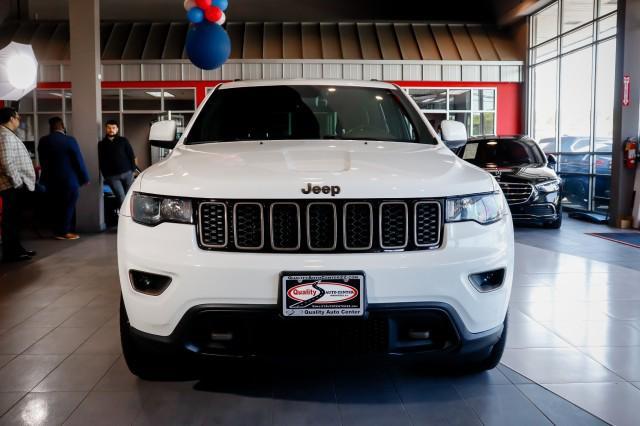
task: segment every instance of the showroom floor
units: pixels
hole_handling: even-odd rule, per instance
[[[604,227],[567,221],[560,231],[531,228],[518,229],[516,272],[510,315],[509,337],[502,366],[488,373],[464,377],[444,376],[398,365],[378,364],[346,365],[331,359],[317,377],[297,378],[290,373],[306,369],[305,360],[283,361],[267,366],[244,365],[217,371],[214,366],[198,381],[141,382],[128,372],[121,356],[118,332],[118,289],[114,251],[116,235],[107,233],[72,242],[35,242],[42,255],[25,265],[0,265],[0,424],[204,424],[417,424],[603,424],[599,419],[618,425],[637,424],[637,409],[640,403],[640,250],[584,235],[592,230],[603,231]]]

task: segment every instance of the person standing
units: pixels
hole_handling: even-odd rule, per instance
[[[106,121],[105,130],[106,136],[98,143],[99,167],[101,172],[105,180],[112,189],[118,200],[119,206],[123,203],[125,196],[133,181],[133,174],[136,168],[136,159],[132,148],[128,140],[118,135],[119,129],[118,124],[115,120]]]
[[[0,108],[0,196],[3,202],[2,229],[2,240],[3,262],[28,260],[37,253],[33,251],[25,249],[20,242],[20,232],[22,212],[19,203],[20,191],[34,191],[36,177],[32,161],[28,151],[23,143],[15,133],[20,124],[20,117],[15,109],[8,107]]]
[[[79,194],[79,188],[89,182],[88,173],[76,139],[67,135],[63,120],[59,117],[54,117],[49,120],[50,134],[41,138],[38,147],[39,158],[42,171],[40,182],[45,186],[52,209],[54,237],[59,240],[74,240],[79,238],[78,234],[72,232],[74,224],[75,209]]]

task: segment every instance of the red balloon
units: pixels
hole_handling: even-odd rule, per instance
[[[222,10],[219,7],[213,6],[211,7],[205,11],[205,16],[208,21],[215,23],[219,21],[222,18],[223,14]]]
[[[200,8],[206,11],[207,9],[211,7],[212,1],[213,0],[196,0],[196,5]]]

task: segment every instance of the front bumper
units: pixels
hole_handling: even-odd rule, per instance
[[[313,355],[365,355],[408,358],[451,360],[461,357],[466,361],[474,359],[484,359],[500,338],[504,330],[503,324],[481,333],[470,333],[455,310],[449,305],[441,303],[402,303],[398,304],[379,304],[369,305],[365,318],[282,318],[277,306],[242,306],[202,305],[193,307],[187,312],[170,336],[156,336],[132,329],[132,335],[138,346],[142,346],[150,353],[157,351],[229,358],[264,358],[272,356]]]
[[[442,247],[433,250],[404,252],[325,254],[212,252],[201,250],[197,245],[195,229],[192,225],[165,223],[153,228],[134,223],[131,218],[122,216],[119,223],[118,242],[119,273],[123,297],[132,328],[148,334],[158,336],[170,336],[188,311],[196,306],[211,305],[266,307],[278,305],[279,272],[289,270],[314,272],[363,270],[366,274],[367,300],[369,305],[383,304],[436,302],[447,304],[460,318],[461,322],[470,333],[481,333],[502,325],[507,309],[513,274],[513,231],[510,217],[485,227],[472,221],[444,225]],[[149,296],[136,292],[130,284],[128,272],[133,269],[172,277],[171,285],[159,296]],[[499,289],[486,293],[479,293],[469,280],[469,274],[484,272],[502,268],[506,269],[504,284]]]
[[[517,223],[538,223],[542,224],[557,220],[560,214],[560,196],[559,192],[544,193],[540,193],[536,191],[529,201],[523,203],[509,204],[509,206],[513,220]]]

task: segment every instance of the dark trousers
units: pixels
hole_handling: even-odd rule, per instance
[[[110,176],[105,176],[105,180],[109,186],[110,186],[118,200],[119,207],[123,203],[127,193],[133,182],[133,171],[129,171],[118,175]]]
[[[52,211],[53,227],[54,234],[61,236],[71,232],[74,230],[75,213],[76,204],[79,194],[78,188],[48,188],[49,200]]]
[[[12,188],[0,192],[2,199],[2,247],[3,257],[9,257],[21,254],[24,250],[20,242],[20,233],[22,212],[19,202],[19,190]]]

